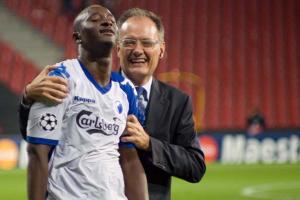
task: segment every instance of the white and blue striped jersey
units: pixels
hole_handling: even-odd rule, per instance
[[[49,75],[62,76],[68,80],[69,90],[69,95],[61,104],[55,105],[47,105],[38,102],[33,104],[30,111],[27,129],[27,141],[32,143],[52,145],[54,148],[49,164],[48,191],[48,199],[95,199],[112,200],[125,199],[123,177],[119,163],[119,156],[118,149],[119,139],[125,129],[127,114],[136,114],[137,110],[136,94],[132,84],[117,73],[112,73],[110,82],[106,87],[101,87],[93,78],[84,66],[76,59],[71,59],[57,64],[57,68]]]

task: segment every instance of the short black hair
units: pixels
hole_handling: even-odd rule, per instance
[[[87,13],[87,12],[89,8],[88,6],[87,8],[83,9],[75,18],[73,24],[73,31],[75,32],[80,31],[81,25],[81,23],[83,20],[85,13]]]
[[[107,9],[107,8],[101,5],[95,4],[93,5],[91,5],[82,10],[76,17],[74,20],[73,25],[73,31],[78,32],[76,31],[80,31],[81,26],[81,22],[82,22],[84,18],[86,13],[91,9],[95,7],[101,7]]]

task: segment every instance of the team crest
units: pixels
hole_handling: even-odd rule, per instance
[[[39,120],[39,125],[43,130],[48,132],[52,131],[56,128],[57,124],[57,120],[55,115],[50,113],[46,113],[42,115]]]
[[[114,102],[114,109],[118,112],[116,113],[121,114],[123,111],[123,106],[120,101],[119,102],[118,100]]]

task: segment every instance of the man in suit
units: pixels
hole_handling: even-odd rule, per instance
[[[118,21],[119,31],[117,49],[118,56],[120,60],[121,72],[124,76],[130,79],[137,88],[140,108],[139,120],[133,116],[127,118],[127,122],[126,135],[120,139],[124,142],[131,142],[135,144],[138,150],[139,155],[147,176],[149,195],[151,200],[170,200],[171,176],[177,177],[193,183],[200,181],[204,174],[206,169],[204,159],[204,155],[199,146],[194,126],[191,98],[181,91],[173,87],[154,78],[153,74],[158,65],[160,59],[163,58],[165,50],[164,33],[164,28],[160,18],[155,14],[149,11],[136,8],[128,10],[120,16]],[[27,85],[25,89],[26,99],[60,102],[64,97],[67,91],[66,83],[58,79],[51,79],[45,75],[50,68],[46,68],[31,84]],[[22,111],[21,116],[26,112]]]

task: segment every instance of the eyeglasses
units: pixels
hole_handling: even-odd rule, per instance
[[[132,49],[136,48],[138,41],[140,42],[141,46],[145,49],[152,49],[156,46],[155,45],[159,43],[159,40],[142,39],[125,39],[121,41],[120,40],[120,44],[126,49]]]

